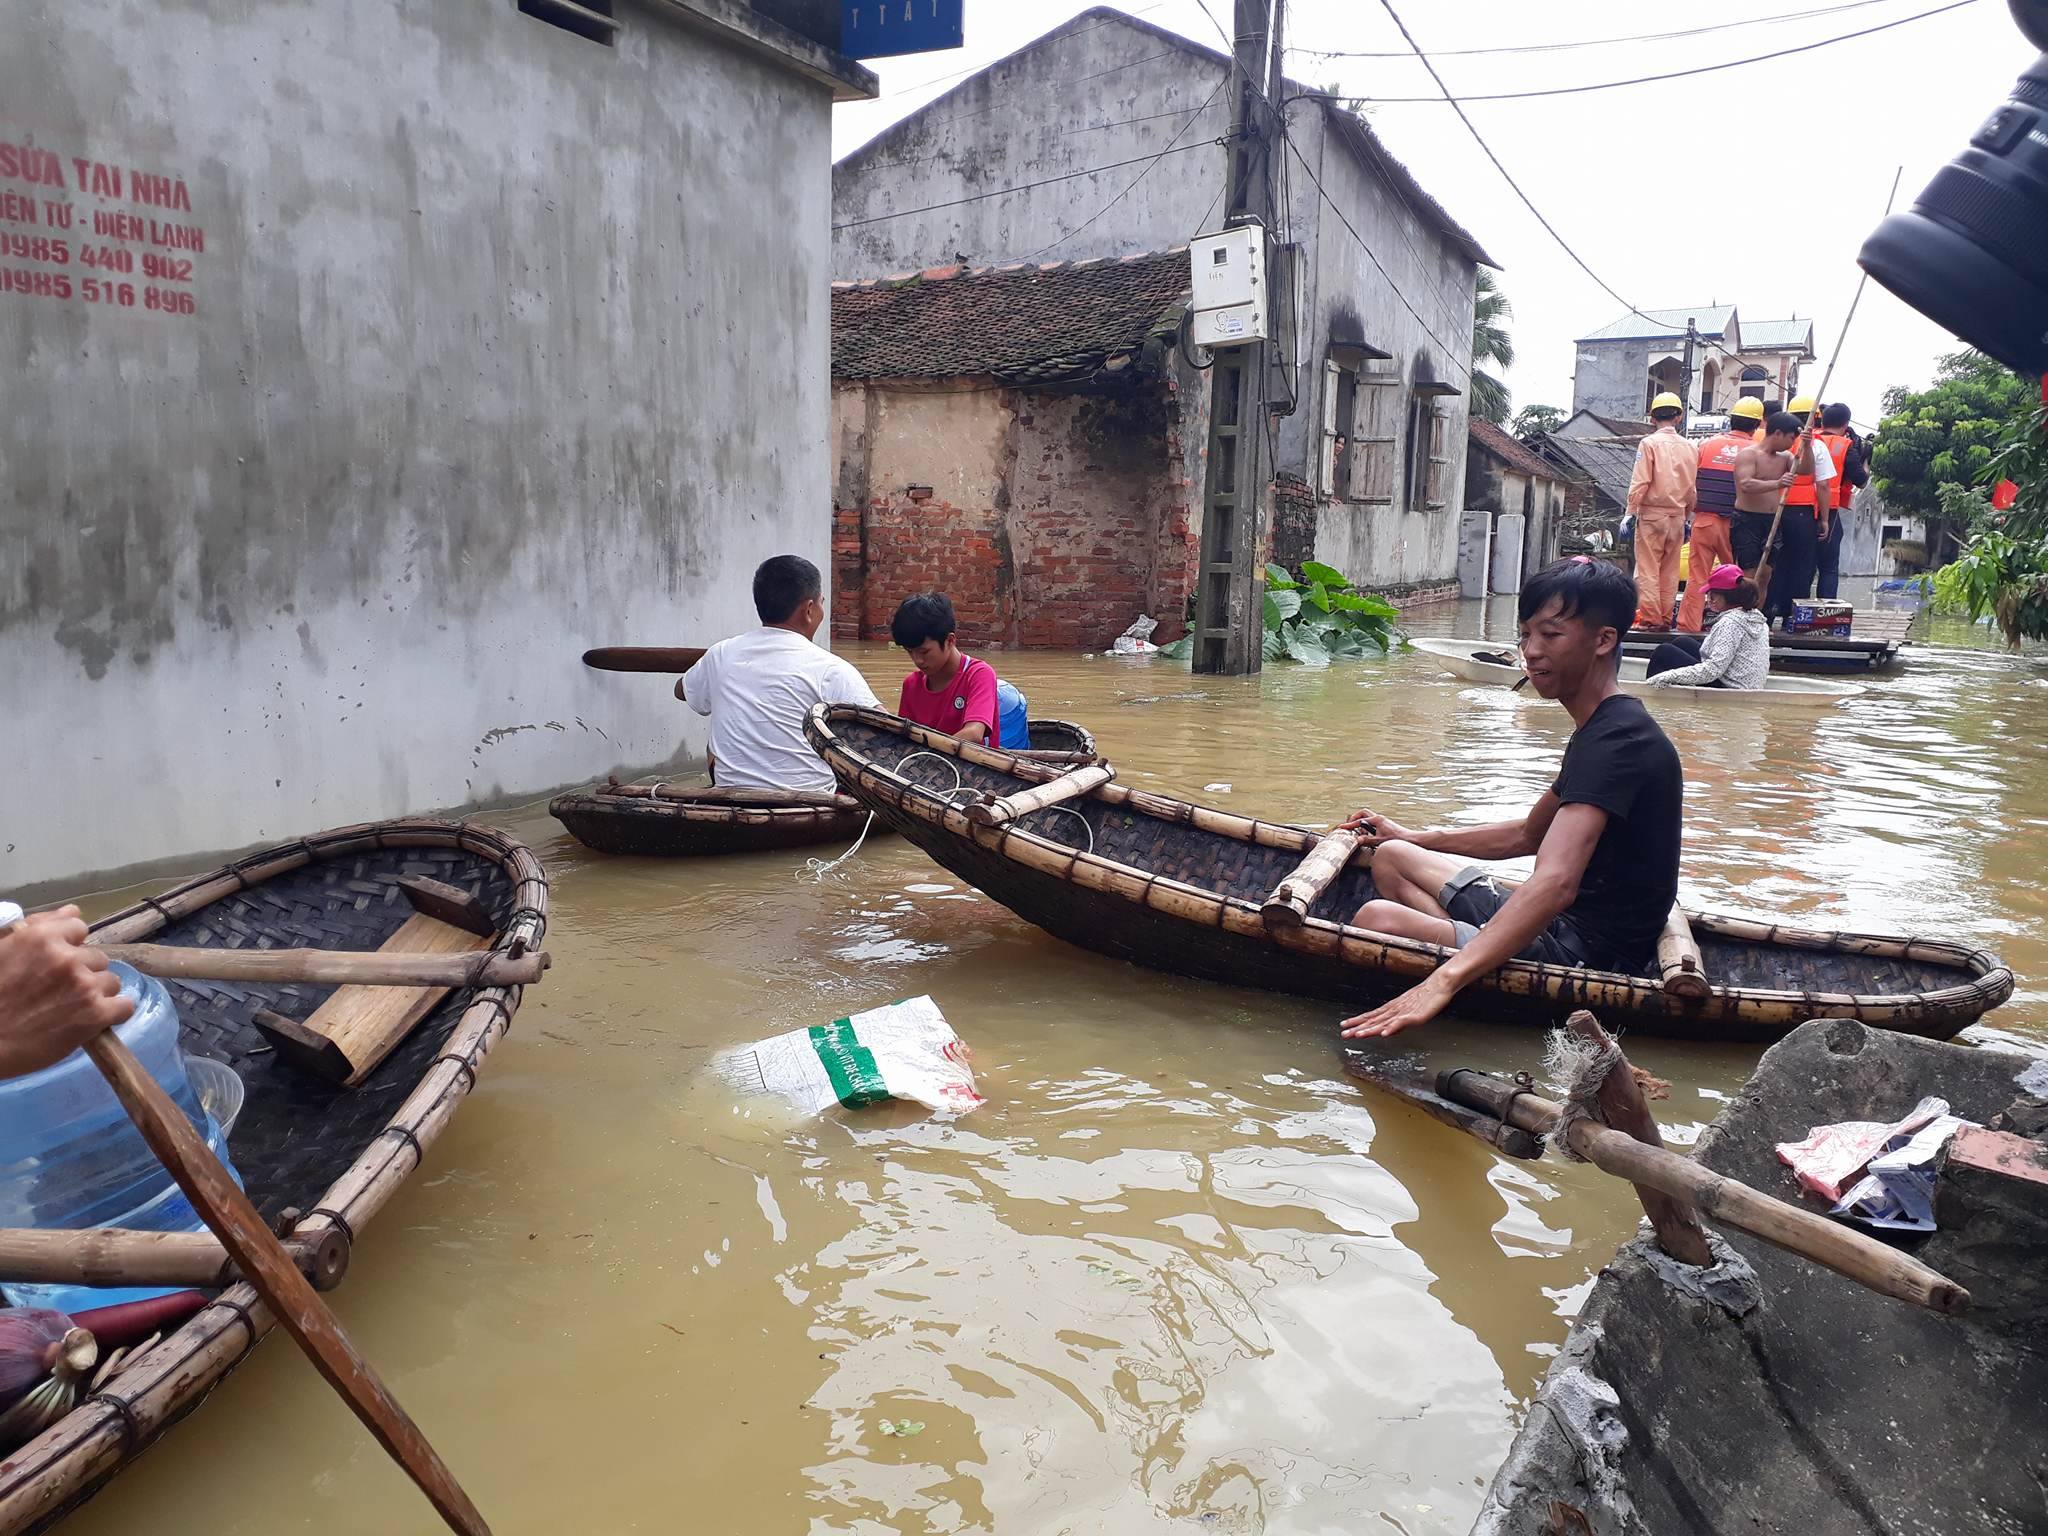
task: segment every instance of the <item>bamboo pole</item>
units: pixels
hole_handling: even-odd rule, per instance
[[[255,982],[451,988],[526,985],[539,981],[552,960],[544,951],[515,957],[496,951],[444,955],[292,949],[232,949],[144,944],[110,944],[102,946],[108,957],[160,978]]]
[[[1813,423],[1824,398],[1869,277],[1868,269],[1860,272],[1850,306],[1819,387],[1812,397],[1813,407],[1808,411],[1801,441],[1805,445],[1811,471],[1811,453],[1822,450],[1812,441]],[[1781,489],[1754,579],[1761,600],[1767,601],[1772,564],[1772,549],[1777,537],[1785,504],[1785,489]],[[1885,207],[1884,216],[1888,217],[1892,209],[1903,168],[1897,168]]]
[[[0,1229],[0,1285],[11,1283],[110,1287],[159,1286],[222,1289],[242,1277],[219,1239],[208,1232],[154,1232],[114,1228],[76,1229]],[[339,1230],[330,1227],[282,1240],[286,1254],[317,1291],[332,1291],[346,1275],[350,1254],[349,1243]]]
[[[583,664],[594,669],[625,672],[662,673],[684,673],[705,655],[705,648],[669,647],[622,647],[589,648],[582,655]]]
[[[736,788],[721,786],[676,786],[663,781],[651,785],[625,784],[613,779],[593,792],[604,795],[726,807],[795,808],[822,811],[850,811],[859,809],[858,802],[844,795],[778,790]]]
[[[983,827],[999,826],[1016,820],[1035,811],[1082,796],[1112,780],[1115,771],[1107,765],[1096,764],[1075,769],[1037,786],[995,799],[967,805],[965,812],[970,822]]]
[[[1269,926],[1295,926],[1305,921],[1313,904],[1351,861],[1359,846],[1359,834],[1338,828],[1322,836],[1294,870],[1278,884],[1261,908],[1262,920]]]
[[[1703,999],[1711,995],[1712,986],[1705,974],[1699,947],[1683,909],[1674,905],[1657,942],[1656,953],[1661,989],[1670,995],[1691,999]]]

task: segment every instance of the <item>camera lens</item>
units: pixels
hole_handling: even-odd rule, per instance
[[[2048,373],[2048,53],[2044,53],[2019,79],[2008,99],[1994,110],[1963,151],[1937,173],[1907,212],[1888,217],[1863,244],[1858,261],[1878,282],[1970,344],[2023,373]]]

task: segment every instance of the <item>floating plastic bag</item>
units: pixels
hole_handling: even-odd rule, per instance
[[[1158,626],[1158,621],[1142,613],[1109,648],[1110,654],[1123,655],[1151,654],[1160,649],[1149,638]]]
[[[1931,1096],[1921,1101],[1910,1115],[1890,1124],[1860,1121],[1842,1122],[1813,1128],[1802,1142],[1777,1144],[1776,1156],[1793,1170],[1799,1184],[1833,1202],[1842,1198],[1843,1190],[1895,1136],[1909,1136],[1950,1111],[1947,1101]]]
[[[838,1105],[857,1108],[894,1099],[911,1100],[945,1114],[962,1114],[986,1102],[977,1092],[967,1050],[930,997],[920,996],[758,1042],[719,1059],[716,1070],[736,1091],[780,1097],[811,1114]]]

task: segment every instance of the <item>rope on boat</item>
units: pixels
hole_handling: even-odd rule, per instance
[[[1030,815],[1035,816],[1060,814],[1070,816],[1080,822],[1083,831],[1087,837],[1087,845],[1085,851],[1091,854],[1095,851],[1095,842],[1092,826],[1083,814],[1070,807],[1057,805],[1043,808]],[[1026,824],[1032,817],[1028,816],[1016,824],[1022,829],[1031,830]]]
[[[869,812],[861,831],[853,845],[843,854],[829,861],[822,860],[814,857],[806,860],[804,864],[796,873],[796,879],[819,882],[854,857],[861,847],[875,820],[874,812]]]
[[[1609,1039],[1603,1046],[1564,1030],[1553,1030],[1546,1045],[1545,1072],[1554,1081],[1566,1085],[1567,1094],[1556,1128],[1549,1133],[1550,1140],[1570,1161],[1590,1161],[1573,1148],[1569,1132],[1574,1124],[1583,1120],[1605,1125],[1598,1106],[1599,1093],[1607,1076],[1624,1058],[1619,1042]]]

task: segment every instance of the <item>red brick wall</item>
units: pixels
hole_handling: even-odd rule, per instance
[[[1164,390],[1114,397],[1007,391],[985,392],[986,410],[1002,413],[1002,447],[989,465],[983,404],[955,391],[927,409],[908,391],[884,397],[888,464],[872,476],[842,467],[833,541],[834,637],[887,639],[889,618],[902,597],[924,590],[943,590],[954,603],[965,645],[1097,650],[1105,646],[1142,611],[1162,619],[1162,636],[1177,634],[1193,558],[1172,399]],[[933,488],[966,483],[982,493],[982,505],[959,504]],[[864,437],[841,454],[870,454],[875,446]],[[846,504],[854,485],[868,489],[864,502]]]

